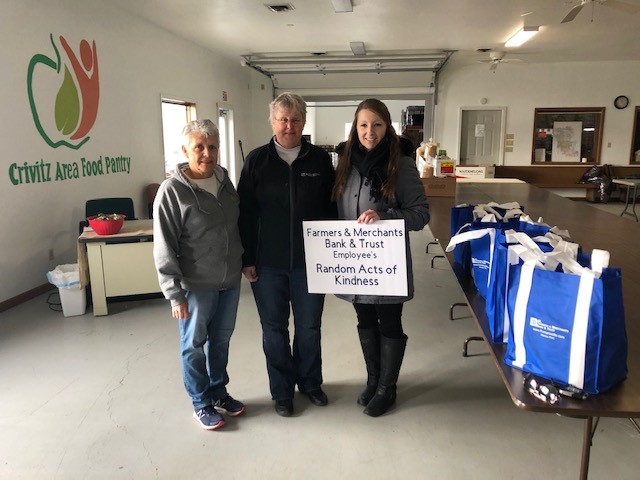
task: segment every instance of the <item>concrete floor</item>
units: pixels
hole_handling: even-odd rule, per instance
[[[269,395],[258,319],[248,283],[244,282],[230,360],[230,393],[248,404],[247,413],[214,432],[203,431],[193,420],[191,406],[182,385],[178,352],[178,330],[163,299],[110,303],[110,316],[94,317],[92,313],[68,318],[47,308],[47,294],[0,314],[0,479],[166,479],[199,478],[242,479],[578,479],[583,424],[581,420],[523,411],[513,405],[484,344],[472,343],[469,358],[461,357],[462,340],[479,332],[465,307],[457,307],[455,321],[449,321],[449,306],[463,298],[447,262],[437,259],[433,270],[428,263],[439,247],[431,247],[432,254],[425,254],[425,244],[431,239],[429,229],[411,234],[417,297],[405,306],[404,323],[409,341],[400,381],[396,408],[377,420],[364,415],[355,400],[364,383],[365,372],[355,327],[355,315],[350,304],[327,295],[323,328],[324,388],[331,401],[327,407],[314,407],[302,396],[295,397],[296,416],[288,419],[275,415]],[[640,436],[628,420],[603,418],[598,425],[591,454],[590,479],[640,479]]]

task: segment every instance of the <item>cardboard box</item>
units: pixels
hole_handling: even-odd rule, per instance
[[[455,177],[433,177],[429,178],[422,178],[421,180],[427,197],[454,197],[456,192],[456,181]]]
[[[466,166],[455,166],[455,173],[456,177],[471,178],[494,178],[495,172],[495,166],[485,165],[480,165],[476,166],[472,165]]]

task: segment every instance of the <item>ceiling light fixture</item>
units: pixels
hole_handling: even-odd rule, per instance
[[[536,34],[538,33],[539,27],[537,26],[524,26],[516,32],[513,36],[509,38],[505,44],[505,47],[516,47],[520,46],[527,41]]]
[[[337,13],[342,13],[351,12],[353,11],[353,7],[352,2],[351,0],[331,0],[332,5],[333,3],[334,12]]]
[[[350,46],[352,53],[356,56],[364,56],[366,55],[366,51],[365,46],[363,42],[350,42]]]

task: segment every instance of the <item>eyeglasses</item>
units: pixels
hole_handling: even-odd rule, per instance
[[[544,401],[545,403],[554,404],[559,400],[559,394],[557,388],[552,384],[540,384],[533,375],[529,374],[525,376],[524,381],[525,388],[534,396],[540,400]]]
[[[290,124],[293,126],[298,126],[302,124],[302,120],[297,118],[291,119],[284,117],[279,119],[274,119],[275,121],[283,126]]]
[[[589,394],[572,385],[558,385],[550,381],[547,383],[541,383],[531,374],[527,374],[524,379],[524,385],[528,392],[535,396],[537,398],[550,404],[556,403],[559,399],[559,395],[582,400],[588,398]]]

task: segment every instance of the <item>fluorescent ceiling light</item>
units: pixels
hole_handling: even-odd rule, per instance
[[[335,13],[339,13],[352,12],[353,8],[351,0],[331,0],[334,10]]]
[[[365,46],[363,42],[350,42],[350,46],[351,50],[355,56],[362,56],[366,55],[366,53]]]
[[[505,47],[517,47],[521,45],[527,41],[536,34],[538,33],[539,27],[535,26],[525,26],[519,30],[505,43]]]

